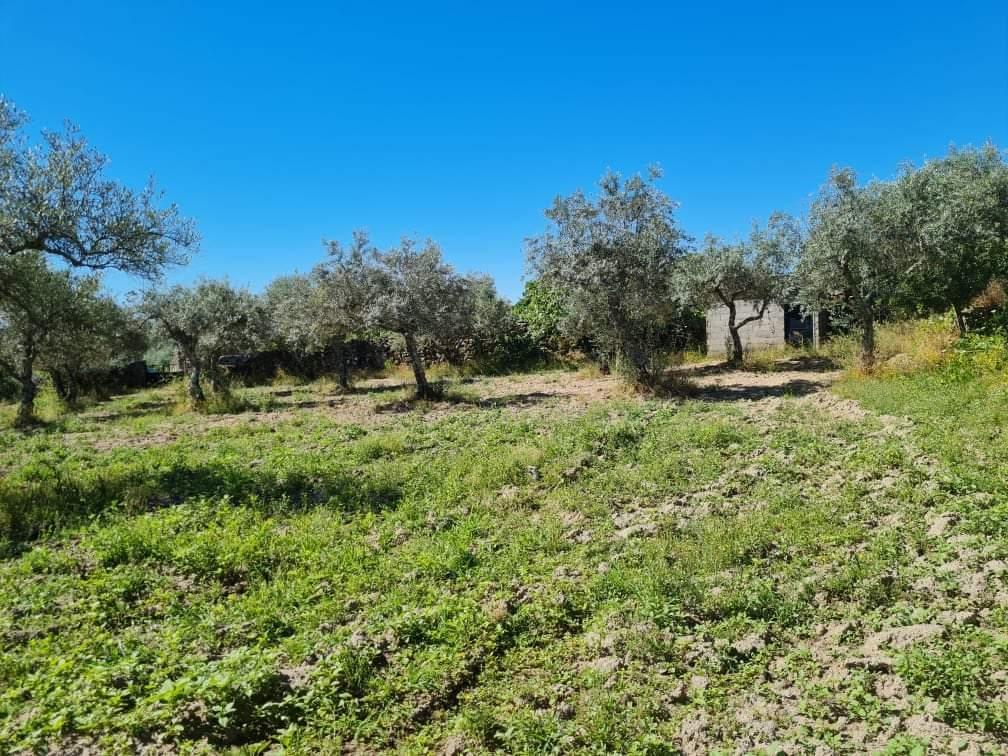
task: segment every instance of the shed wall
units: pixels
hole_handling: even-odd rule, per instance
[[[741,328],[740,335],[745,349],[785,345],[785,311],[779,304],[770,304],[761,320],[754,321]],[[708,353],[714,355],[726,354],[731,341],[728,326],[728,309],[723,304],[708,309],[706,316],[707,344]],[[739,301],[736,305],[737,310],[736,319],[741,320],[757,313],[759,309],[759,302]]]

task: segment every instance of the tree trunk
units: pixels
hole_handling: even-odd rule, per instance
[[[350,364],[350,358],[348,349],[345,345],[340,348],[339,357],[340,362],[339,369],[339,384],[341,388],[346,391],[350,390],[349,370]]]
[[[60,397],[66,404],[71,405],[76,404],[79,394],[79,385],[72,370],[67,370],[64,376],[58,371],[54,371],[53,376],[54,385]]]
[[[742,342],[738,327],[733,326],[729,326],[729,330],[732,342],[732,353],[728,362],[734,366],[742,365],[744,355]]]
[[[632,379],[637,386],[646,389],[652,388],[655,382],[648,363],[646,351],[636,344],[624,349],[623,361],[628,364],[632,372]]]
[[[956,322],[960,337],[966,336],[968,329],[964,312],[962,307],[958,304],[954,304],[953,306]]]
[[[221,392],[225,387],[224,379],[220,369],[214,361],[205,373],[205,378],[209,385],[211,392],[215,394]]]
[[[34,403],[37,391],[34,381],[33,367],[34,363],[34,343],[29,340],[24,346],[18,379],[21,384],[21,392],[18,410],[15,421],[15,427],[26,427],[34,423]]]
[[[731,340],[731,353],[728,360],[729,364],[736,366],[741,365],[743,358],[743,346],[739,330],[739,326],[736,325],[736,307],[733,300],[727,305],[728,313],[728,328]]]
[[[874,367],[875,361],[875,329],[874,316],[870,313],[863,312],[861,315],[862,326],[861,347],[861,365],[866,370],[870,370]]]
[[[422,357],[415,337],[412,333],[404,334],[407,352],[413,369],[417,386],[417,396],[422,399],[431,398],[432,394],[426,375]]]
[[[201,368],[194,362],[191,363],[188,390],[188,395],[193,402],[201,402],[205,401],[205,395],[200,382]]]
[[[51,371],[50,375],[52,380],[54,389],[58,397],[65,402],[68,401],[68,388],[61,371],[57,369]]]

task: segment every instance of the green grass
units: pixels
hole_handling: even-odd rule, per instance
[[[406,752],[635,753],[834,748],[895,754],[943,750],[968,737],[995,751],[1007,745],[1005,688],[1008,576],[995,568],[1008,557],[1007,446],[999,434],[1008,401],[1003,375],[988,371],[954,378],[939,370],[918,376],[847,380],[837,390],[871,410],[863,419],[797,398],[757,404],[602,395],[588,404],[483,400],[493,386],[522,395],[521,377],[480,380],[449,390],[446,401],[417,403],[398,387],[333,399],[325,385],[244,390],[239,415],[180,414],[170,386],[57,417],[31,435],[0,430],[0,753],[88,748],[127,754],[148,746],[188,752],[339,752],[341,748]],[[881,647],[885,662],[861,663],[864,642],[892,628],[939,623],[944,631],[902,648]],[[538,377],[561,391],[586,377],[557,373]],[[914,731],[912,717],[924,717],[947,730]],[[929,532],[939,512],[952,517],[941,536]]]

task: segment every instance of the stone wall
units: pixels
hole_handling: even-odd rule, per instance
[[[753,321],[742,328],[740,332],[744,349],[758,349],[764,347],[784,345],[785,341],[785,311],[779,304],[769,304],[761,320]],[[706,315],[707,341],[708,355],[723,355],[727,353],[731,341],[728,326],[728,310],[723,304],[709,308]],[[738,301],[736,305],[736,320],[740,321],[758,312],[758,302]]]

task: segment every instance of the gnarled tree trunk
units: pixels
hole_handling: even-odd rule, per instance
[[[34,421],[34,403],[37,393],[33,372],[35,353],[34,341],[29,338],[23,345],[22,357],[19,368],[18,379],[21,385],[20,399],[15,422],[16,427],[25,427],[31,425]]]
[[[73,371],[68,371],[65,383],[65,401],[72,405],[76,404],[80,395],[80,385]]]
[[[769,300],[765,299],[760,302],[760,307],[756,313],[736,322],[737,312],[733,301],[728,305],[729,313],[729,321],[728,326],[732,341],[732,354],[729,363],[738,367],[743,363],[744,355],[744,348],[741,336],[741,329],[752,322],[762,320],[769,305]]]
[[[67,387],[66,381],[64,381],[62,371],[55,369],[50,372],[50,374],[54,389],[58,397],[63,401],[67,401],[68,388]]]
[[[188,395],[193,402],[201,402],[205,401],[205,395],[200,380],[201,374],[201,370],[197,362],[193,361],[190,366],[190,370],[188,388]]]
[[[866,370],[871,370],[875,364],[875,329],[874,316],[869,312],[865,312],[860,315],[862,328],[861,341],[861,353],[860,358],[862,367]]]
[[[348,347],[344,344],[340,349],[339,354],[339,373],[338,378],[341,389],[348,391],[350,388],[350,380],[349,376],[350,370],[350,355]]]
[[[407,353],[413,369],[417,387],[417,396],[423,399],[432,398],[433,393],[427,380],[424,364],[415,335],[407,332],[404,336]]]
[[[79,397],[79,384],[72,369],[54,369],[50,373],[54,388],[59,398],[65,403],[69,405],[74,405],[77,401]]]
[[[741,364],[743,359],[743,347],[739,327],[736,323],[737,309],[733,299],[726,303],[728,314],[728,329],[731,340],[731,353],[728,357],[729,364],[736,366]]]

